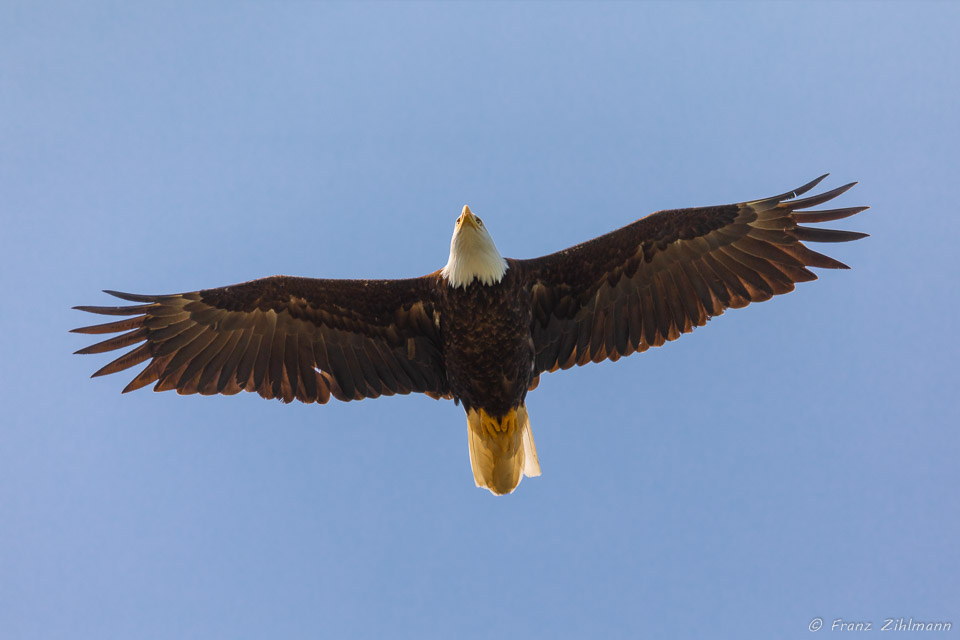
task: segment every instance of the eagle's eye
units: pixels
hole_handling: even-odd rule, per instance
[[[478,217],[476,219],[479,226],[483,227],[483,223],[482,220]]]

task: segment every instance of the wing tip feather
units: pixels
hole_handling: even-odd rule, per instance
[[[102,290],[104,293],[123,300],[134,302],[154,302],[162,296],[152,295],[135,294],[111,290]]]
[[[828,172],[793,190],[777,196],[777,200],[786,200],[798,197],[814,188],[830,175]]]

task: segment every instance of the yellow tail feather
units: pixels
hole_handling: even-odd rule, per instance
[[[496,495],[503,495],[512,492],[519,484],[524,475],[531,477],[539,476],[541,472],[526,408],[521,405],[500,418],[494,418],[482,409],[469,409],[468,414],[468,437],[470,457],[476,485],[489,490]]]

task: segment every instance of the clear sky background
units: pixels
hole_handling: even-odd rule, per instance
[[[656,637],[808,638],[811,619],[874,622],[892,617],[951,622],[960,637],[960,421],[957,417],[958,149],[960,145],[960,4],[328,4],[297,2],[42,3],[5,1],[0,6],[0,632],[3,638]],[[533,258],[596,236],[658,209],[735,202],[787,191],[829,170],[826,188],[861,180],[838,204],[873,209],[832,226],[871,233],[866,240],[825,249],[851,266],[772,301],[728,313],[672,344],[625,360],[548,375],[527,400],[544,474],[503,499],[473,487],[464,413],[451,403],[411,396],[326,406],[272,403],[251,394],[217,398],[120,391],[132,375],[87,379],[108,357],[70,355],[91,340],[67,331],[98,320],[69,307],[113,303],[100,289],[169,294],[278,274],[330,277],[411,277],[444,265],[455,218],[465,203],[484,218],[504,256]]]

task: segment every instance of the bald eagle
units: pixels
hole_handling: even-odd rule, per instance
[[[524,476],[539,476],[540,468],[524,398],[544,373],[638,353],[675,339],[723,312],[794,290],[794,283],[817,279],[807,267],[846,269],[847,265],[809,249],[803,242],[846,242],[867,234],[802,226],[846,218],[865,210],[866,206],[802,212],[837,197],[856,183],[800,199],[827,176],[823,176],[799,188],[776,196],[729,205],[659,211],[605,235],[547,256],[523,260],[502,258],[482,220],[465,207],[456,222],[446,266],[420,278],[393,280],[341,280],[275,276],[224,287],[170,295],[138,295],[109,291],[105,293],[139,304],[113,307],[80,306],[75,309],[125,319],[72,330],[84,334],[121,334],[75,352],[86,355],[139,345],[94,373],[93,377],[119,372],[144,362],[149,364],[124,388],[123,393],[154,383],[154,391],[175,390],[181,394],[232,394],[249,391],[285,402],[326,403],[331,397],[344,401],[416,392],[461,403],[467,415],[469,452],[476,485],[499,495],[512,492]]]

